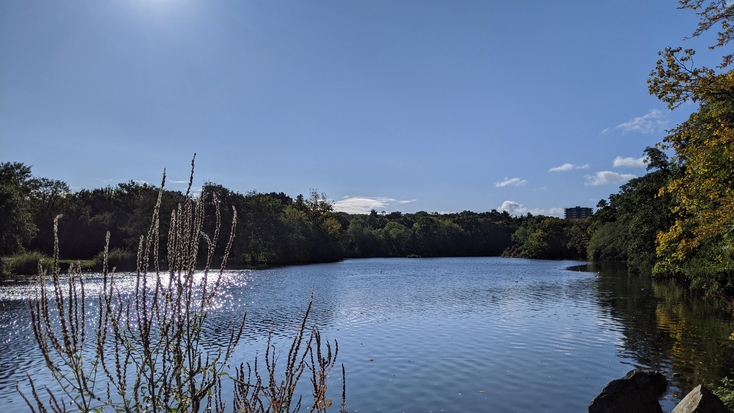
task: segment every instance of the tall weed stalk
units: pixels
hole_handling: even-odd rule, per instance
[[[312,297],[289,350],[284,372],[280,375],[277,368],[277,351],[272,342],[272,330],[269,334],[265,357],[265,370],[261,371],[257,358],[253,366],[249,363],[242,363],[236,372],[234,398],[234,407],[236,412],[249,413],[255,412],[282,413],[298,412],[302,405],[302,396],[296,397],[296,387],[305,371],[310,371],[313,397],[309,412],[325,413],[332,404],[332,400],[326,398],[327,383],[326,379],[336,363],[338,351],[338,342],[334,342],[333,353],[331,344],[327,341],[322,345],[321,336],[317,327],[312,327],[307,337],[307,322],[313,303]],[[346,413],[346,381],[344,365],[341,365],[342,387],[340,413]]]
[[[71,265],[68,275],[62,276],[59,266],[58,217],[54,220],[55,241],[53,262],[50,273],[39,264],[39,293],[30,303],[33,331],[47,367],[58,385],[57,389],[39,388],[29,374],[29,396],[16,386],[32,412],[110,411],[121,412],[224,412],[227,404],[222,396],[223,378],[227,378],[234,350],[241,338],[245,321],[244,313],[231,327],[226,341],[214,343],[204,333],[208,313],[215,303],[235,233],[237,213],[234,209],[230,231],[218,270],[212,270],[214,255],[220,237],[221,215],[216,196],[212,194],[216,223],[213,234],[203,233],[205,214],[205,193],[196,198],[191,196],[194,168],[194,159],[185,201],[172,211],[165,258],[166,269],[160,269],[164,261],[160,253],[160,210],[165,181],[165,170],[147,234],[140,237],[134,283],[130,291],[126,290],[114,268],[108,268],[109,232],[105,243],[101,288],[96,299],[96,309],[88,301],[84,275],[79,265]],[[338,347],[332,353],[330,343],[326,343],[324,356],[319,332],[314,326],[306,339],[307,320],[311,307],[310,303],[291,347],[283,380],[278,385],[275,372],[276,351],[269,338],[265,359],[268,380],[265,386],[255,363],[255,382],[245,379],[243,362],[233,378],[235,385],[232,410],[236,412],[295,412],[300,408],[301,400],[292,405],[298,382],[304,371],[311,370],[314,400],[310,412],[324,412],[331,402],[325,398],[326,377],[335,363]],[[196,271],[201,249],[206,257],[203,271]],[[345,408],[345,386],[342,390],[342,412]]]

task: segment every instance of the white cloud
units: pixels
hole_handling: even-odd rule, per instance
[[[507,200],[502,203],[502,205],[497,209],[500,211],[505,211],[511,214],[515,214],[518,210],[522,209],[522,204],[520,204],[514,201]]]
[[[551,168],[548,172],[559,172],[568,171],[576,169],[588,169],[590,165],[589,164],[579,165],[575,165],[570,163],[566,163],[560,166]]]
[[[644,134],[652,133],[662,128],[667,122],[663,113],[658,110],[654,109],[649,113],[640,117],[636,117],[624,123],[620,124],[615,127],[617,129],[622,129],[623,135],[632,132],[638,132]]]
[[[565,211],[564,208],[559,207],[549,208],[547,215],[558,216],[558,217],[563,216]]]
[[[495,187],[516,186],[521,186],[526,184],[528,180],[517,178],[505,178],[505,180],[500,182],[495,182]]]
[[[383,210],[392,205],[401,205],[417,201],[416,199],[408,200],[399,200],[391,198],[381,197],[353,197],[347,196],[333,204],[335,210],[352,214],[368,214],[372,210]]]
[[[613,161],[613,167],[617,168],[618,167],[645,167],[649,160],[647,157],[643,157],[637,158],[628,157],[624,158],[618,155]]]
[[[527,208],[522,204],[509,200],[505,200],[502,204],[498,209],[500,211],[506,211],[512,215],[524,215],[528,213],[535,215],[540,215],[555,216],[559,217],[563,216],[564,210],[563,208],[556,207],[547,209],[535,208]]]
[[[593,175],[587,175],[585,176],[587,180],[585,184],[587,186],[598,186],[613,183],[625,182],[638,176],[631,174],[621,174],[616,172],[610,171],[601,171]]]
[[[602,135],[608,132],[609,130],[609,128],[606,128],[600,132],[599,135]]]
[[[566,163],[560,166],[551,168],[549,171],[550,172],[556,172],[569,171],[574,169],[574,165],[570,163]]]

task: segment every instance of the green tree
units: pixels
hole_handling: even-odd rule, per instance
[[[508,255],[527,258],[546,259],[560,259],[583,258],[583,252],[586,248],[586,237],[581,233],[585,232],[587,223],[539,215],[535,216],[528,214],[518,229],[512,236],[512,244]]]
[[[669,194],[660,194],[660,190],[668,184],[672,178],[680,172],[678,166],[670,164],[666,154],[657,148],[647,148],[645,152],[648,162],[648,173],[644,176],[633,179],[621,186],[619,193],[610,195],[609,201],[603,200],[596,206],[600,209],[591,217],[589,231],[591,235],[588,246],[588,257],[594,260],[607,261],[625,261],[633,271],[650,272],[656,262],[656,238],[659,233],[668,229],[674,220],[671,212],[672,198]]]
[[[5,162],[0,164],[0,255],[14,254],[21,251],[24,244],[30,241],[36,233],[37,229],[33,222],[30,199],[32,178],[31,173],[31,167],[17,162]]]
[[[72,195],[69,187],[65,182],[46,178],[33,178],[30,183],[30,206],[34,224],[38,230],[34,237],[28,244],[29,249],[42,252],[48,255],[53,255],[54,239],[53,222],[56,216],[64,213],[66,206]]]
[[[412,234],[411,230],[400,223],[396,221],[390,221],[380,230],[382,237],[385,241],[390,256],[407,256],[411,250]]]
[[[378,235],[369,223],[369,216],[359,215],[353,217],[350,222],[347,231],[350,241],[348,247],[356,256],[363,257],[372,257],[384,255],[381,240],[384,239],[384,234]]]
[[[439,231],[439,224],[434,216],[429,215],[428,213],[423,212],[416,214],[416,219],[412,229],[414,236],[414,253],[423,256],[436,256],[440,255],[438,252],[439,241],[438,237]]]

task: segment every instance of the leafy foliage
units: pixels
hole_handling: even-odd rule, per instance
[[[712,387],[712,392],[718,396],[727,407],[730,411],[734,411],[734,380],[725,377],[719,382],[721,383]]]
[[[692,35],[692,37],[697,37],[719,24],[722,28],[717,34],[717,43],[708,47],[712,50],[716,48],[725,46],[731,40],[734,35],[734,27],[730,24],[734,17],[734,5],[725,0],[719,0],[711,1],[704,6],[705,0],[679,0],[680,8],[689,9],[697,12],[700,20],[697,28]],[[728,54],[723,56],[720,68],[724,68],[731,64],[734,58],[734,54]]]
[[[512,232],[519,226],[520,220],[506,213],[493,210],[488,212],[480,213],[465,211],[460,213],[444,214],[421,212],[406,214],[395,212],[388,214],[379,214],[374,210],[368,215],[343,215],[350,222],[347,231],[347,256],[354,257],[387,256],[421,256],[425,257],[446,256],[498,256],[510,246]]]
[[[20,252],[23,248],[23,244],[32,239],[37,230],[32,219],[30,196],[32,180],[30,167],[20,163],[5,162],[0,164],[0,254],[14,254]]]
[[[694,67],[692,58],[695,50],[668,47],[662,52],[655,71],[651,73],[649,81],[650,92],[674,108],[687,101],[698,102],[699,108],[684,122],[676,127],[664,138],[661,148],[675,150],[674,161],[681,166],[680,174],[672,178],[661,190],[661,194],[672,197],[675,222],[658,235],[656,274],[682,274],[696,286],[712,291],[734,293],[734,230],[734,137],[734,72],[722,70],[732,63],[733,54],[724,55],[718,71],[707,67]],[[725,1],[681,0],[680,7],[697,11],[700,22],[693,36],[700,36],[713,27],[720,26],[716,43],[710,49],[726,46],[734,33],[731,24],[734,17],[734,6]]]
[[[695,67],[693,59],[696,50],[679,47],[668,47],[658,53],[660,57],[648,80],[649,92],[668,104],[668,108],[672,109],[687,101],[704,102],[711,100],[732,99],[733,95],[730,89],[727,85],[728,81],[723,77],[726,73],[719,73],[714,69],[706,67]],[[698,37],[717,25],[721,27],[717,34],[717,43],[709,47],[710,50],[726,46],[734,34],[734,28],[731,23],[734,18],[734,4],[730,4],[725,0],[679,0],[680,8],[696,11],[699,18],[698,28],[693,32],[692,37]],[[718,69],[726,69],[734,60],[734,54],[725,54]]]
[[[324,194],[313,190],[307,198],[300,194],[295,199],[283,193],[236,192],[208,181],[203,187],[203,192],[217,196],[204,200],[204,230],[212,232],[215,226],[215,208],[220,208],[223,220],[231,219],[232,208],[242,211],[230,259],[231,265],[279,265],[335,261],[347,257],[456,256],[498,256],[511,245],[511,236],[523,220],[495,210],[479,213],[467,211],[449,214],[419,212],[412,214],[372,212],[366,215],[336,212]],[[3,253],[14,254],[24,249],[53,254],[53,219],[60,214],[58,235],[62,249],[59,253],[62,259],[90,259],[94,256],[101,269],[100,249],[109,231],[110,264],[120,270],[134,270],[139,234],[146,232],[151,220],[145,213],[154,207],[160,194],[161,210],[171,210],[186,202],[185,194],[131,181],[112,187],[70,192],[66,184],[60,181],[30,176],[30,167],[15,162],[14,182],[26,182],[23,192],[19,190],[18,202],[3,204],[11,211],[0,218],[24,216],[8,221],[9,225],[24,223],[25,227],[3,233],[12,235],[12,246]],[[158,242],[163,244],[170,225],[170,216],[164,214],[158,218],[160,227]],[[214,250],[213,260],[221,260],[224,251],[221,245]],[[205,256],[200,252],[197,265],[204,266]]]
[[[610,195],[609,201],[603,200],[597,205],[599,209],[591,219],[590,231],[591,237],[588,246],[588,255],[590,259],[605,261],[625,261],[634,271],[649,272],[657,262],[655,242],[658,233],[667,229],[673,221],[671,210],[671,195],[659,195],[660,189],[679,173],[679,167],[670,164],[664,152],[655,148],[647,148],[645,152],[648,162],[648,174],[642,177],[633,179],[621,186],[619,193]]]
[[[48,256],[39,252],[33,252],[26,252],[13,257],[10,265],[9,265],[11,273],[22,274],[30,274],[37,273],[39,264],[48,267],[53,260]]]
[[[565,220],[553,217],[537,216],[528,215],[517,230],[512,236],[512,245],[505,255],[528,258],[549,259],[583,259],[588,241],[587,230],[588,222],[584,220]]]

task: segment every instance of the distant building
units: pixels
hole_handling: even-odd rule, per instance
[[[585,219],[593,214],[592,208],[577,206],[573,208],[565,208],[565,219]]]

